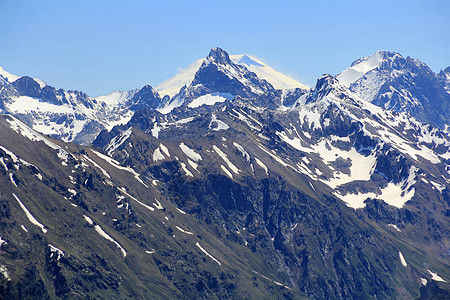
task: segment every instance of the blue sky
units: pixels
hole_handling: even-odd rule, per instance
[[[219,46],[231,54],[250,54],[264,61],[276,69],[308,85],[314,85],[317,78],[324,73],[337,74],[358,58],[369,55],[378,50],[390,50],[422,60],[436,72],[450,65],[450,1],[441,0],[415,1],[322,1],[263,1],[132,1],[79,0],[75,1],[12,1],[0,0],[0,66],[10,73],[37,77],[58,88],[82,90],[92,96],[109,93],[115,90],[125,90],[139,88],[148,83],[154,86],[175,74],[177,70],[208,54],[211,47]]]

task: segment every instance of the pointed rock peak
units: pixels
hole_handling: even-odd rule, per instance
[[[149,84],[145,84],[142,88],[137,91],[137,93],[152,93],[154,94],[158,92]]]
[[[338,84],[339,81],[334,77],[329,74],[323,74],[317,81],[315,88],[316,91],[320,91],[329,86],[334,86],[332,85]]]
[[[442,70],[437,74],[440,76],[446,76],[444,75],[450,76],[450,66]]]
[[[207,58],[209,60],[216,63],[221,64],[230,64],[231,62],[230,58],[227,52],[218,47],[214,47],[216,48],[212,48]]]

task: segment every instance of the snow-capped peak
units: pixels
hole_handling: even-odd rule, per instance
[[[125,91],[115,91],[107,95],[103,95],[93,98],[96,100],[100,102],[104,102],[106,104],[110,106],[116,106],[124,103],[133,97],[133,96],[140,90],[136,89],[135,90]]]
[[[230,58],[227,52],[218,47],[214,47],[216,48],[212,48],[207,58],[207,60],[218,64],[230,64],[231,62]]]
[[[6,71],[1,67],[0,68],[0,76],[2,76],[8,80],[8,82],[12,83],[13,82],[20,78],[19,76],[15,75],[12,74]]]
[[[344,86],[349,87],[351,83],[355,82],[357,80],[362,77],[368,72],[376,68],[380,67],[383,60],[382,53],[383,52],[379,51],[374,54],[370,56],[362,58],[356,61],[348,68],[338,75],[337,77],[341,84],[346,85]]]
[[[202,58],[197,60],[193,63],[187,67],[182,69],[174,76],[162,82],[155,87],[155,89],[163,98],[166,94],[171,98],[177,94],[184,85],[189,85],[192,81],[195,75],[195,74],[203,63],[206,58]]]
[[[207,58],[202,58],[197,60],[187,67],[182,69],[174,76],[162,82],[155,87],[155,89],[162,97],[167,95],[171,98],[177,94],[183,86],[188,85],[192,82],[196,73],[207,59],[212,62],[228,63],[232,62],[246,67],[250,71],[256,74],[259,78],[264,79],[271,84],[277,89],[291,89],[296,88],[309,89],[309,87],[290,77],[275,70],[260,60],[252,56],[246,54],[232,55],[228,55],[226,52],[219,48],[213,48],[210,52]]]
[[[274,88],[279,89],[291,89],[296,88],[309,89],[309,87],[290,77],[275,70],[260,60],[254,57],[244,54],[238,55],[231,55],[230,57],[233,62],[237,64],[243,65],[250,71],[255,73],[259,78],[264,79],[270,83]]]

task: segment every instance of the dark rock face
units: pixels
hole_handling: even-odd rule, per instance
[[[31,97],[40,97],[41,89],[40,85],[32,78],[27,76],[23,76],[12,83],[13,87],[21,91],[23,95]]]
[[[394,272],[393,266],[389,264],[385,252],[381,251],[378,261],[386,261],[380,265],[372,261],[376,245],[382,245],[382,238],[369,230],[354,224],[349,227],[352,217],[346,214],[344,208],[336,204],[332,208],[320,205],[314,200],[290,187],[282,178],[265,180],[260,182],[250,180],[243,185],[239,185],[224,177],[207,178],[206,181],[185,183],[172,180],[170,191],[174,198],[181,200],[177,204],[185,210],[197,215],[201,218],[233,231],[237,228],[246,228],[244,238],[250,249],[257,253],[265,253],[273,258],[268,262],[274,269],[285,270],[291,283],[302,290],[313,299],[333,298],[366,297],[374,293],[381,297],[390,297],[394,291],[383,272]],[[331,274],[325,282],[321,277],[321,271]],[[364,266],[356,270],[354,264]],[[374,246],[367,247],[367,240]],[[365,241],[361,240],[362,235]]]

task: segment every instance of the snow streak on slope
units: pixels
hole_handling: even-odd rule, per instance
[[[180,148],[183,152],[187,156],[194,161],[198,161],[202,160],[202,159],[201,155],[196,152],[192,149],[190,148],[182,142],[179,146]]]
[[[126,171],[132,174],[137,181],[147,188],[149,188],[148,185],[145,184],[139,176],[140,176],[140,174],[136,172],[133,168],[129,167],[124,167],[118,162],[110,157],[91,149],[92,152],[99,157],[110,164],[112,166],[118,169]]]
[[[431,279],[435,281],[446,282],[443,278],[436,273],[431,271],[432,270],[428,270],[428,271],[432,277]]]
[[[213,260],[220,266],[221,264],[219,261],[210,254],[197,242],[196,245],[201,251]]]
[[[109,241],[114,243],[118,249],[120,249],[121,252],[124,258],[126,257],[127,253],[123,247],[116,241],[103,230],[99,225],[95,225],[94,228],[97,233],[104,238]],[[84,216],[85,220],[91,225],[93,225],[93,221],[88,217],[85,214]]]
[[[105,150],[110,157],[118,147],[119,148],[130,136],[132,132],[131,128],[130,128],[125,131],[122,132],[115,137],[110,141],[106,147],[106,150]]]
[[[14,198],[17,200],[20,206],[25,213],[27,217],[31,223],[37,226],[45,233],[47,232],[47,230],[44,225],[37,221],[35,218],[28,210],[17,196],[13,193]]]
[[[14,117],[10,116],[13,120],[7,119],[7,121],[13,130],[21,134],[26,137],[32,141],[42,141],[49,147],[53,149],[58,151],[57,156],[62,160],[63,160],[62,164],[65,165],[69,156],[67,152],[59,146],[27,126],[20,121]]]
[[[239,174],[240,170],[229,160],[227,155],[219,148],[217,146],[213,145],[213,148],[216,153],[224,160],[227,165],[235,174]]]

